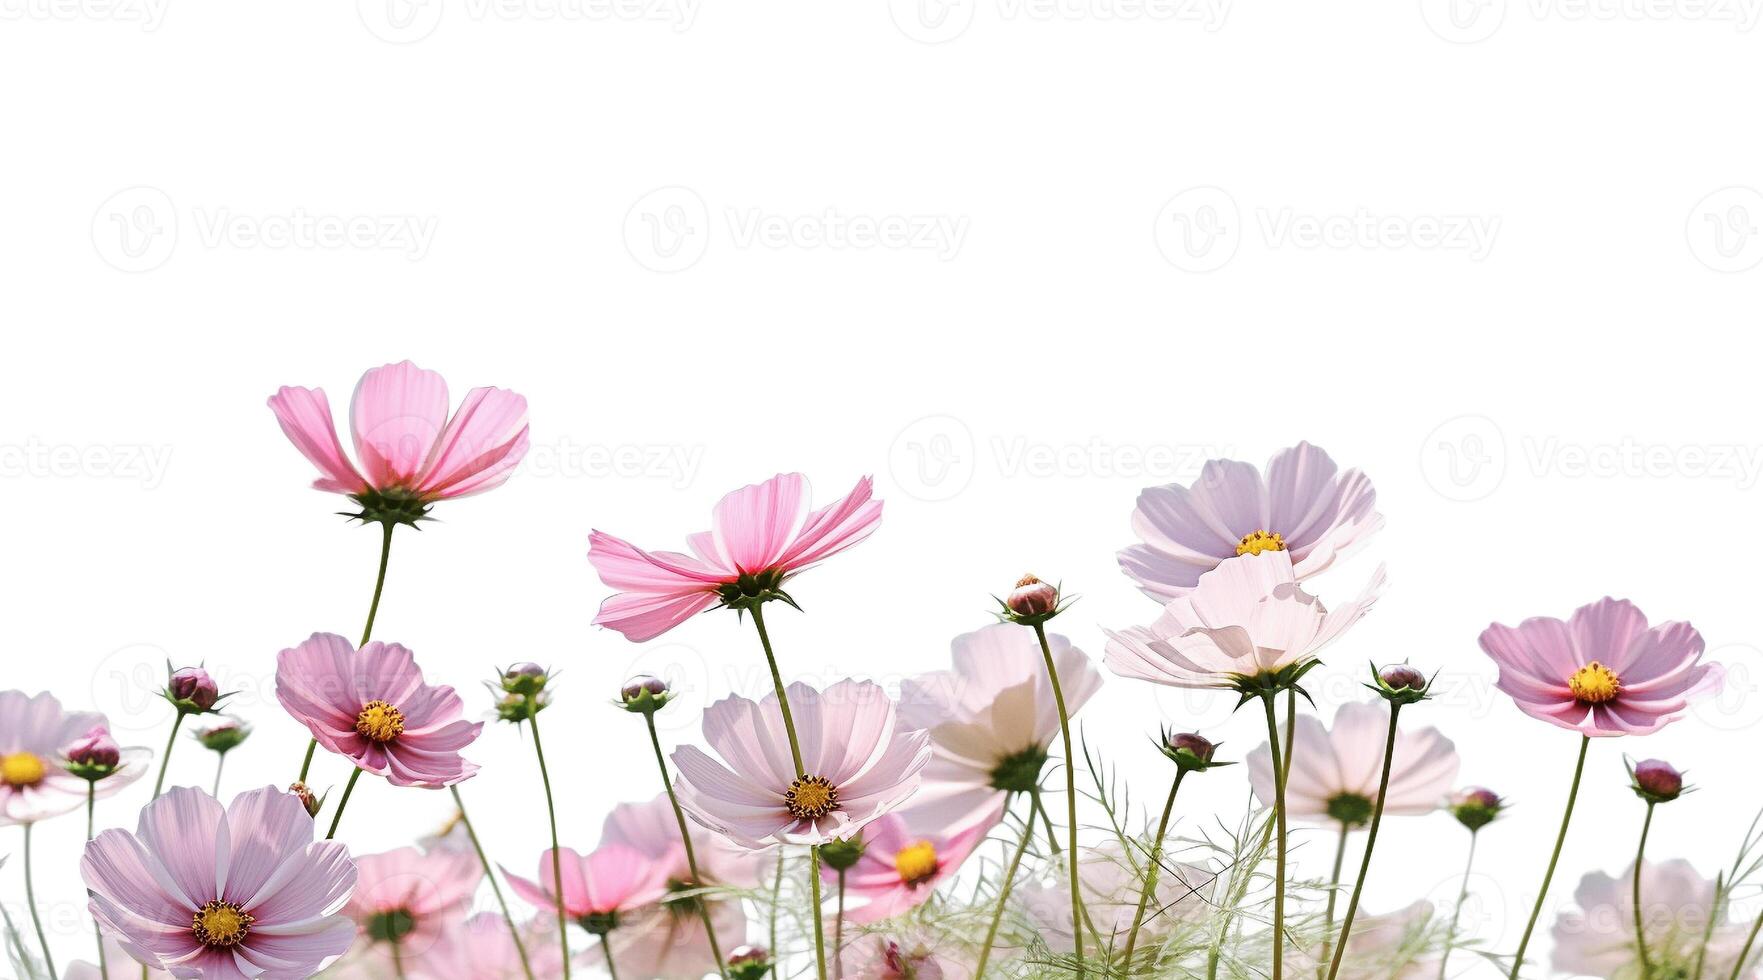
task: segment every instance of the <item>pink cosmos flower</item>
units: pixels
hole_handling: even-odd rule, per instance
[[[89,743],[95,732],[104,734],[106,761],[110,750],[116,748],[118,769],[95,784],[98,797],[108,797],[140,777],[146,770],[147,750],[119,750],[108,737],[104,715],[91,712],[64,712],[58,700],[46,691],[32,698],[17,690],[0,692],[0,825],[27,824],[75,810],[86,805],[89,783],[68,771],[69,752],[81,752],[83,757],[97,747]]]
[[[270,786],[238,795],[227,808],[201,790],[183,787],[170,789],[142,810],[137,833],[109,829],[87,844],[81,866],[93,916],[139,962],[183,978],[206,980],[311,976],[327,960],[346,951],[354,937],[354,923],[338,913],[354,888],[357,872],[343,843],[313,840],[315,825],[296,798]]]
[[[1137,910],[1144,880],[1136,867],[1149,856],[1137,848],[1130,854],[1117,839],[1102,845],[1080,849],[1078,875],[1088,922],[1100,936],[1102,948],[1122,948]],[[1165,936],[1180,924],[1201,922],[1210,914],[1215,891],[1222,889],[1221,876],[1205,867],[1173,861],[1165,855],[1150,909],[1142,929],[1145,937]],[[1069,885],[1059,881],[1026,882],[1017,892],[1042,939],[1056,952],[1073,951]]]
[[[867,924],[898,915],[929,900],[938,885],[952,877],[1003,817],[1002,799],[994,809],[959,825],[948,825],[932,811],[916,812],[912,808],[887,814],[860,830],[865,852],[844,875],[847,897],[864,900],[863,905],[847,911],[847,920]],[[837,883],[839,873],[823,864],[822,876],[829,883]]]
[[[1553,927],[1552,968],[1566,974],[1608,977],[1638,976],[1633,895],[1633,864],[1618,878],[1597,871],[1584,876],[1574,894],[1577,908],[1560,912]],[[1701,877],[1686,860],[1642,863],[1642,897],[1647,945],[1654,976],[1691,976],[1713,906],[1715,882]],[[1706,977],[1730,977],[1749,926],[1725,919],[1716,922],[1704,967]],[[1755,967],[1740,974],[1749,980],[1758,976]]]
[[[564,914],[591,932],[600,933],[618,927],[621,915],[658,900],[666,893],[667,882],[662,868],[634,849],[616,844],[602,846],[585,856],[569,848],[561,848],[562,891]],[[539,877],[537,881],[522,878],[503,870],[514,892],[542,911],[556,911],[556,879],[550,850],[546,850],[539,858]]]
[[[406,980],[524,980],[526,975],[507,920],[497,913],[483,912],[451,924],[431,951],[414,962],[404,964]],[[563,975],[561,950],[553,934],[547,931],[547,925],[554,928],[554,921],[541,916],[524,925],[516,925],[536,980],[555,980]]]
[[[1287,812],[1290,817],[1362,827],[1370,820],[1380,780],[1390,709],[1384,701],[1343,704],[1336,712],[1332,732],[1313,716],[1298,716],[1293,741],[1293,766],[1286,789]],[[1459,759],[1452,742],[1432,726],[1399,728],[1385,808],[1386,815],[1424,815],[1445,804],[1459,769]],[[1271,755],[1265,741],[1246,759],[1255,794],[1265,806],[1273,806],[1274,796]]]
[[[356,858],[359,882],[345,911],[360,927],[360,945],[377,948],[375,954],[386,956],[392,943],[397,944],[399,959],[410,962],[428,954],[449,931],[464,921],[483,873],[475,853],[443,847],[429,848],[406,847]]]
[[[620,977],[632,976],[663,980],[698,980],[717,971],[716,960],[698,912],[684,899],[647,905],[619,915],[620,927],[604,936],[604,945],[598,945],[583,954],[589,964],[603,964],[605,948],[609,945]],[[747,941],[748,918],[738,899],[710,899],[709,911],[720,949],[725,955]]]
[[[1209,460],[1191,488],[1174,484],[1142,490],[1131,523],[1143,543],[1120,551],[1119,564],[1147,596],[1162,602],[1194,590],[1203,575],[1231,557],[1273,550],[1288,551],[1298,579],[1311,577],[1360,548],[1383,524],[1376,510],[1376,494],[1369,480],[1356,469],[1341,473],[1326,452],[1305,442],[1273,455],[1264,477],[1252,464],[1230,460]]]
[[[1361,910],[1356,919],[1337,980],[1429,980],[1439,975],[1440,963],[1434,950],[1436,934],[1441,927],[1434,920],[1435,910],[1431,902],[1423,899],[1394,912],[1374,916]],[[1326,969],[1329,961],[1316,962],[1315,951],[1299,948],[1288,962],[1288,968],[1301,975],[1319,968]]]
[[[1645,615],[1629,601],[1606,598],[1577,609],[1567,622],[1542,616],[1526,620],[1515,628],[1494,623],[1480,635],[1481,647],[1500,667],[1496,687],[1510,695],[1523,713],[1588,736],[1645,735],[1681,717],[1693,700],[1717,692],[1725,679],[1722,665],[1700,662],[1704,647],[1701,635],[1686,622],[1667,622],[1651,628]]]
[[[638,643],[660,635],[694,615],[719,604],[737,605],[786,596],[780,588],[792,576],[865,539],[880,522],[882,503],[871,499],[872,479],[865,476],[847,496],[824,508],[810,511],[807,479],[793,472],[724,495],[712,513],[712,530],[687,537],[691,555],[665,551],[649,552],[599,530],[592,532],[588,558],[606,585],[620,591],[604,601],[595,620]]]
[[[906,726],[928,731],[934,754],[925,771],[924,785],[911,804],[916,811],[937,804],[952,825],[1000,808],[1009,792],[1026,792],[1036,787],[1051,744],[1060,732],[1059,716],[1041,650],[1032,630],[1001,622],[954,638],[952,645],[953,670],[927,673],[903,682],[900,712]],[[1060,634],[1047,634],[1069,714],[1073,717],[1099,689],[1103,680],[1088,655]]]
[[[285,386],[267,401],[288,438],[320,471],[314,488],[350,496],[367,509],[415,518],[435,501],[479,493],[505,483],[529,447],[525,397],[499,388],[473,388],[449,420],[449,393],[443,377],[406,361],[368,370],[356,386],[349,411],[359,471],[341,447],[324,390]]]
[[[929,935],[918,935],[923,929],[904,934],[892,933],[868,935],[852,940],[842,955],[843,975],[854,980],[968,980],[974,976],[975,964],[967,957],[958,940]]]
[[[1184,688],[1235,688],[1256,678],[1279,675],[1313,661],[1320,650],[1359,620],[1380,597],[1386,580],[1381,566],[1360,596],[1331,612],[1297,585],[1297,576],[1290,551],[1270,551],[1228,560],[1201,576],[1197,588],[1167,603],[1161,616],[1149,626],[1109,632],[1105,660],[1116,674]]]
[[[705,710],[703,735],[726,765],[691,744],[677,748],[671,757],[681,776],[677,790],[681,805],[694,819],[745,847],[759,850],[773,843],[820,844],[845,837],[898,806],[916,790],[931,751],[926,733],[898,725],[894,702],[874,683],[844,680],[822,692],[798,682],[786,691],[795,718],[805,773],[795,773],[775,694],[755,702],[741,697],[728,697]]]
[[[372,641],[357,652],[343,636],[317,632],[297,647],[282,650],[277,658],[276,695],[281,704],[324,748],[347,758],[363,770],[384,776],[393,785],[438,788],[457,784],[474,775],[478,768],[458,754],[479,735],[484,723],[461,720],[462,702],[451,686],[426,684],[410,650],[400,645]]]

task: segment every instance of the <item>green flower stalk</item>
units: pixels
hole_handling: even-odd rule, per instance
[[[1490,790],[1474,787],[1455,794],[1448,809],[1451,813],[1470,833],[1470,843],[1459,892],[1445,937],[1445,944],[1440,957],[1439,980],[1445,980],[1449,959],[1455,943],[1457,929],[1462,909],[1467,899],[1469,884],[1473,871],[1480,830],[1498,818],[1506,805],[1502,799]]]
[[[1160,742],[1161,752],[1178,767],[1154,837],[1145,881],[1123,951],[1122,961],[1124,970],[1130,974],[1134,952],[1150,899],[1155,892],[1161,866],[1162,848],[1178,793],[1183,780],[1188,773],[1231,764],[1212,761],[1218,745],[1195,733],[1165,733]]]
[[[1685,787],[1682,774],[1669,764],[1659,760],[1647,760],[1633,765],[1625,761],[1631,780],[1631,788],[1647,805],[1633,869],[1631,897],[1633,908],[1637,956],[1643,978],[1651,978],[1652,970],[1646,939],[1644,906],[1642,900],[1643,865],[1646,846],[1656,806],[1676,799],[1690,789]]]
[[[1508,980],[1517,980],[1524,964],[1524,956],[1538,920],[1554,875],[1571,821],[1581,782],[1591,737],[1582,735],[1575,769],[1557,838],[1534,906],[1515,952]]]

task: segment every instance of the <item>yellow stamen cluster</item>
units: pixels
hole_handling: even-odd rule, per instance
[[[1569,689],[1578,700],[1590,704],[1601,704],[1615,699],[1621,690],[1621,681],[1614,671],[1597,661],[1593,661],[1578,669],[1567,681]]]
[[[1282,534],[1258,529],[1243,537],[1236,548],[1236,555],[1257,555],[1265,551],[1280,551],[1287,550]]]
[[[921,840],[900,849],[895,855],[894,864],[902,882],[909,887],[915,887],[935,875],[939,867],[939,859],[934,845],[929,840]]]
[[[360,736],[379,743],[391,742],[403,733],[404,727],[404,715],[399,709],[384,701],[375,699],[363,706],[356,720],[355,729]]]
[[[222,948],[235,946],[246,937],[255,918],[234,904],[220,901],[210,901],[195,912],[192,919],[192,931],[198,940],[210,948]]]
[[[799,819],[816,820],[840,809],[837,788],[825,777],[804,775],[792,782],[789,790],[784,794],[788,811],[793,816]]]
[[[43,781],[47,774],[47,767],[43,760],[34,753],[20,751],[0,756],[0,783],[12,787],[26,787],[33,786]]]

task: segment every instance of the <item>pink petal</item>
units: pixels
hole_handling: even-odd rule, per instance
[[[274,872],[290,859],[302,853],[314,837],[314,821],[297,798],[273,787],[265,787],[235,796],[226,814],[227,837],[231,846],[224,900],[242,904],[255,897]]]
[[[412,487],[447,421],[448,393],[444,379],[437,373],[420,369],[409,360],[369,370],[359,381],[352,398],[351,417],[356,451],[369,482],[377,488]]]
[[[299,451],[319,469],[321,476],[313,485],[320,490],[349,494],[367,489],[367,483],[344,454],[326,397],[323,390],[284,386],[267,401],[284,433]]]
[[[879,526],[883,503],[872,500],[873,478],[865,475],[846,497],[811,514],[799,535],[778,561],[779,565],[795,571],[817,563],[864,540]]]
[[[138,837],[159,862],[184,896],[196,905],[215,899],[221,890],[220,883],[225,873],[225,857],[221,849],[225,811],[215,799],[203,791],[189,787],[174,787],[147,805],[140,814]]]
[[[761,572],[776,566],[803,526],[807,515],[807,481],[800,473],[778,475],[762,483],[747,486],[725,495],[713,510],[712,530],[717,551],[725,567],[749,573]]]
[[[527,449],[526,401],[523,396],[498,388],[477,388],[469,392],[435,443],[418,481],[418,489],[427,497],[441,499],[461,497],[491,489],[506,481]]]

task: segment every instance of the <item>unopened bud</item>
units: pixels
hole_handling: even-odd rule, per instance
[[[322,806],[322,800],[314,796],[310,789],[304,782],[297,781],[290,785],[288,792],[298,798],[310,816],[316,817]]]
[[[1479,830],[1496,819],[1506,805],[1500,796],[1488,789],[1480,787],[1470,787],[1453,794],[1448,807],[1453,816],[1464,826],[1473,832]]]
[[[242,743],[251,734],[251,727],[240,719],[228,717],[222,717],[212,724],[195,732],[193,737],[205,747],[213,751],[224,754]]]
[[[99,724],[89,729],[86,733],[63,749],[63,755],[71,763],[84,767],[113,768],[120,763],[121,753],[120,746],[114,741],[105,725]]]
[[[835,871],[842,871],[850,869],[861,859],[865,850],[865,844],[859,836],[847,839],[835,840],[821,846],[820,851],[821,861],[829,868]]]
[[[1056,588],[1029,573],[1021,578],[1005,600],[1006,607],[1017,617],[1042,617],[1052,614],[1058,607],[1059,593]]]
[[[730,953],[727,961],[728,973],[731,980],[759,980],[770,971],[772,963],[771,955],[765,947],[752,945],[743,945],[735,949]]]
[[[638,713],[651,713],[663,706],[671,699],[672,694],[666,682],[657,677],[646,675],[638,675],[628,680],[622,688],[620,693],[622,704],[627,710]]]
[[[1684,791],[1684,777],[1676,768],[1661,760],[1651,759],[1635,764],[1631,769],[1632,787],[1637,794],[1650,803],[1668,802],[1677,799]]]
[[[549,677],[549,672],[535,663],[526,662],[513,665],[503,672],[502,687],[508,693],[523,696],[534,696],[544,689]]]
[[[167,698],[183,712],[203,713],[212,710],[219,698],[218,685],[205,669],[199,666],[178,669],[171,673],[166,692]]]
[[[1411,704],[1427,699],[1430,682],[1425,674],[1406,663],[1388,665],[1381,668],[1373,667],[1374,683],[1365,685],[1396,706]]]

